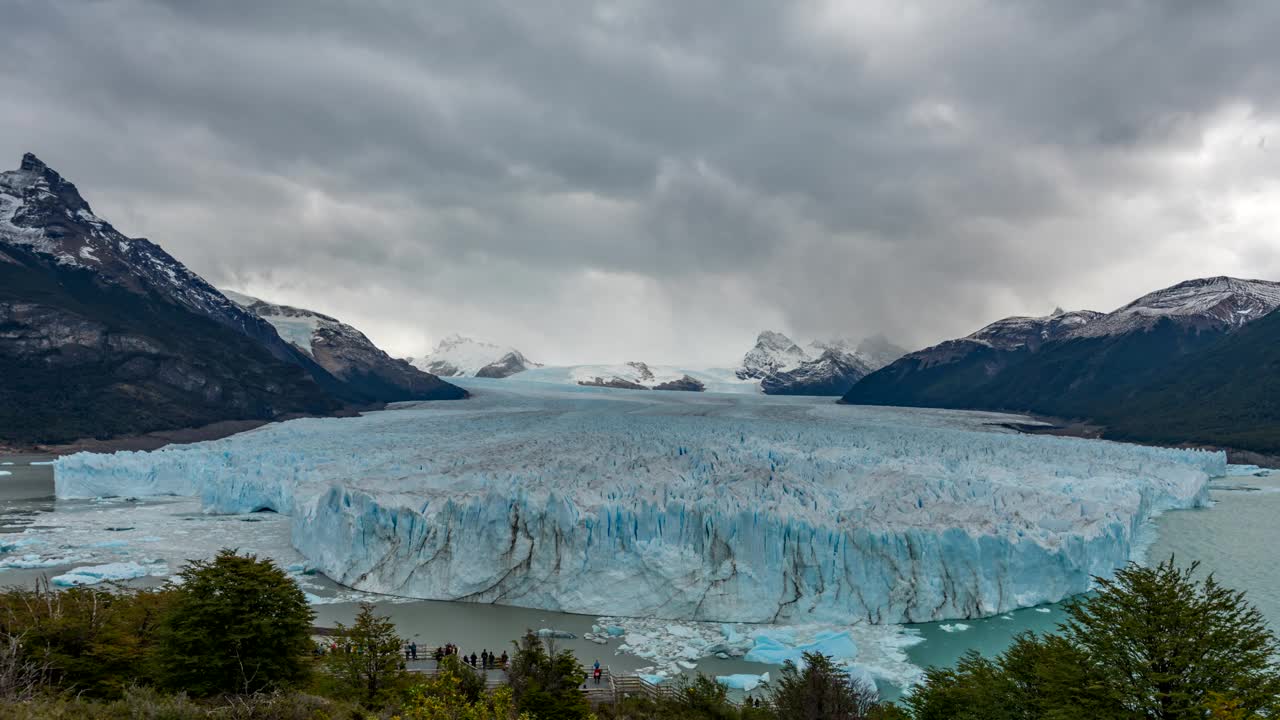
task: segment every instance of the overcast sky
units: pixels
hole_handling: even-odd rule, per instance
[[[515,0],[295,2],[189,2],[5,0],[0,21],[0,159],[11,168],[30,150],[78,185],[95,210],[128,235],[150,237],[215,284],[333,314],[359,327],[394,355],[416,354],[453,331],[510,344],[547,363],[621,360],[731,364],[765,327],[808,338],[882,332],[905,346],[921,347],[1011,314],[1045,314],[1055,306],[1109,310],[1161,285],[1212,274],[1280,278],[1280,3],[1184,0],[700,1],[586,3]]]

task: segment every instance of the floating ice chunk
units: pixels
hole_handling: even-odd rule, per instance
[[[9,553],[22,548],[45,544],[44,540],[38,538],[24,537],[9,538],[13,536],[6,536],[0,533],[0,553]]]
[[[651,674],[641,673],[637,675],[642,679],[651,684],[656,685],[660,684],[666,680],[666,676],[658,674]]]
[[[795,663],[798,668],[804,668],[803,654],[808,653],[818,653],[830,657],[834,660],[850,660],[856,657],[858,652],[856,644],[848,632],[832,632],[822,633],[812,641],[804,643],[796,643],[789,632],[761,632],[755,636],[755,644],[743,659],[752,662],[781,665],[789,661]]]
[[[62,556],[44,557],[37,554],[25,554],[21,556],[12,556],[0,560],[0,569],[34,569],[55,567],[73,564],[80,561],[79,557],[70,556]]]
[[[938,627],[943,631],[950,633],[966,631],[972,626],[962,623],[954,623],[952,624],[943,624]]]
[[[545,638],[573,639],[577,637],[574,633],[567,631],[556,629],[543,628],[536,631],[537,636]]]
[[[625,628],[615,625],[610,625],[605,628],[605,633],[613,637],[620,637],[626,634]]]
[[[13,474],[9,471],[0,470],[0,476],[8,476]]]
[[[46,466],[55,465],[57,461],[34,461],[29,463],[30,466]]]
[[[768,672],[761,675],[751,674],[735,674],[714,677],[718,683],[732,689],[744,691],[751,691],[758,687],[760,684],[768,682]]]
[[[1226,469],[1226,477],[1256,476],[1260,471],[1266,472],[1260,466],[1245,464],[1229,464]]]
[[[1039,613],[1044,613],[1046,614],[1051,612],[1051,608],[1035,608],[1035,611]]]
[[[140,578],[152,575],[168,575],[168,567],[155,564],[145,566],[136,562],[117,562],[100,565],[80,567],[65,574],[53,577],[50,582],[55,585],[66,587],[90,585],[111,581],[121,581]]]

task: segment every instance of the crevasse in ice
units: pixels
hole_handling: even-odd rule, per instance
[[[992,425],[1008,417],[978,413],[835,406],[827,400],[560,388],[511,380],[466,382],[476,397],[464,403],[410,405],[347,419],[305,419],[272,425],[225,439],[145,453],[79,454],[57,461],[57,496],[198,495],[208,513],[271,510],[291,515],[292,543],[320,572],[361,590],[424,598],[471,600],[585,613],[749,622],[910,622],[983,616],[1061,599],[1088,589],[1093,575],[1107,576],[1131,557],[1138,528],[1156,512],[1204,504],[1207,478],[1225,474],[1225,456],[1216,453],[1010,433]]]

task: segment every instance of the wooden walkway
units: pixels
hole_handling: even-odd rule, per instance
[[[635,674],[615,675],[605,666],[598,684],[592,675],[592,668],[587,668],[587,675],[578,687],[592,706],[613,703],[628,697],[646,698],[654,700],[673,697],[676,691],[671,686],[654,684]],[[418,659],[405,659],[405,668],[408,672],[434,677],[440,670],[434,656],[437,647],[418,647]],[[463,665],[484,676],[486,688],[490,690],[508,684],[509,679],[505,668],[472,668],[468,663]],[[332,635],[333,629],[313,626],[312,635],[323,638]]]

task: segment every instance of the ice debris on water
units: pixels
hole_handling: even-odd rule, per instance
[[[900,626],[881,626],[864,624],[841,626],[813,624],[788,626],[693,622],[675,623],[662,620],[630,618],[602,618],[599,623],[617,625],[625,630],[624,641],[615,650],[653,662],[652,666],[640,671],[664,677],[677,676],[699,660],[709,657],[735,658],[778,666],[789,661],[803,668],[803,652],[819,652],[832,658],[836,665],[848,671],[880,678],[905,688],[917,681],[921,671],[909,661],[905,649],[924,640],[916,631]]]
[[[1226,473],[1224,454],[1012,433],[989,427],[994,415],[781,401],[765,396],[688,393],[578,393],[506,378],[464,403],[407,405],[354,418],[300,419],[209,442],[108,455],[81,453],[56,461],[57,497],[196,495],[207,513],[246,513],[266,509],[289,515],[293,545],[311,566],[345,586],[397,596],[494,602],[560,611],[739,622],[847,623],[852,619],[875,624],[971,618],[1051,602],[1088,590],[1093,576],[1107,577],[1132,558],[1139,529],[1156,513],[1207,503],[1206,480]]]
[[[150,576],[168,576],[168,567],[162,561],[154,562],[145,565],[135,562],[120,562],[75,568],[67,573],[53,577],[50,581],[53,585],[65,587],[92,585],[104,582],[129,580]]]

